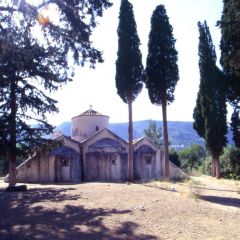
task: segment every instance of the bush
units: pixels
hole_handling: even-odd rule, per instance
[[[182,168],[186,171],[191,173],[193,170],[197,170],[202,164],[203,160],[204,159],[206,155],[205,150],[203,146],[197,144],[193,144],[187,148],[178,152]]]
[[[238,148],[232,147],[228,147],[224,149],[224,152],[220,159],[221,167],[221,171],[222,177],[227,178],[239,180],[240,178],[240,149]]]
[[[178,167],[181,167],[181,164],[178,153],[175,149],[171,148],[169,152],[169,160],[173,163]]]
[[[211,168],[212,158],[209,156],[204,159],[202,159],[201,165],[198,166],[198,170],[201,174],[210,175],[211,175]]]

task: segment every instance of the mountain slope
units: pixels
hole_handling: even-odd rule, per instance
[[[195,143],[199,144],[204,145],[204,140],[198,136],[196,132],[193,128],[193,122],[170,121],[168,123],[169,139],[171,146],[177,149],[186,147],[190,145]],[[108,128],[116,134],[122,138],[126,140],[128,139],[128,123],[110,123]],[[149,120],[144,120],[142,121],[135,121],[133,124],[133,135],[135,139],[144,136],[144,131],[149,125]],[[62,132],[64,135],[69,136],[71,135],[71,122],[64,122],[59,125],[56,129]],[[228,135],[229,144],[232,144],[232,137],[230,132]],[[158,127],[162,127],[162,121],[156,121]]]

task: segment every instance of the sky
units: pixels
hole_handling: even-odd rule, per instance
[[[162,4],[165,6],[170,23],[173,27],[173,33],[176,40],[176,48],[178,52],[178,60],[179,74],[180,78],[175,89],[175,100],[172,104],[168,106],[167,113],[169,121],[193,121],[192,116],[195,105],[199,84],[198,51],[198,31],[197,22],[206,20],[210,29],[213,41],[216,47],[216,51],[219,59],[220,55],[219,47],[220,37],[220,30],[216,25],[216,21],[220,20],[223,6],[222,0],[129,0],[133,5],[138,34],[140,38],[143,65],[146,65],[148,38],[150,30],[150,22],[152,14],[157,5]],[[115,77],[118,42],[117,29],[119,21],[118,16],[119,16],[120,0],[112,0],[113,6],[105,11],[103,17],[98,19],[99,24],[95,30],[92,37],[93,45],[103,52],[104,63],[98,64],[95,69],[90,69],[88,66],[76,68],[74,80],[61,88],[59,91],[50,96],[55,98],[58,102],[59,113],[48,115],[49,122],[54,125],[58,125],[65,121],[70,121],[72,117],[76,116],[89,109],[91,104],[93,109],[103,114],[110,116],[110,122],[128,122],[128,107],[117,94],[117,90],[115,86]],[[133,121],[144,120],[162,120],[162,110],[160,106],[152,105],[149,99],[145,86],[133,104]]]

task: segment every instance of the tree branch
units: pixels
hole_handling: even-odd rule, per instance
[[[17,9],[15,9],[12,7],[2,7],[1,5],[0,10],[1,11],[5,11],[10,12],[17,11]]]

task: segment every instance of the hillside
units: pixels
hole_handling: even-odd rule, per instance
[[[168,122],[169,138],[172,147],[177,148],[175,149],[184,148],[195,143],[199,144],[204,145],[204,140],[198,136],[195,130],[193,129],[192,122],[170,121]],[[110,123],[109,125],[109,129],[122,138],[126,140],[128,139],[128,123],[124,122],[126,123]],[[146,129],[147,128],[149,124],[149,120],[144,120],[142,121],[138,121],[134,122],[133,127],[133,134],[134,138],[144,137],[144,129]],[[64,135],[69,136],[71,135],[71,122],[64,122],[58,126],[57,125],[57,129],[63,133]],[[228,134],[228,139],[230,144],[232,144],[232,140],[231,134]],[[158,127],[162,127],[162,121],[156,121]]]

